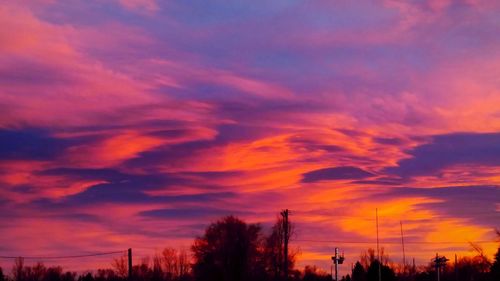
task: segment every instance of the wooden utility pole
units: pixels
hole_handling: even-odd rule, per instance
[[[289,211],[290,210],[286,209],[285,210],[281,212],[281,214],[283,218],[284,238],[284,277],[286,281],[288,278],[288,252],[289,232],[289,224],[288,219]]]
[[[129,280],[132,280],[132,250],[130,247],[128,250],[128,276]]]

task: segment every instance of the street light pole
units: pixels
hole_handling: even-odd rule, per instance
[[[339,254],[339,250],[336,246],[335,251],[335,256],[332,256],[332,259],[334,263],[335,271],[335,281],[338,281],[338,266],[339,264],[343,264],[344,258],[345,260],[343,253],[341,257]],[[332,278],[333,280],[333,275]]]

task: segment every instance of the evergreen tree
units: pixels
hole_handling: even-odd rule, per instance
[[[376,260],[371,263],[369,268],[367,272],[367,280],[370,281],[377,281],[379,280],[378,276],[379,272],[379,262],[380,261]],[[382,281],[395,281],[396,279],[395,272],[389,266],[385,265],[380,265],[381,277]]]
[[[352,280],[355,281],[366,281],[366,272],[364,268],[360,262],[356,262],[356,263],[352,272]]]

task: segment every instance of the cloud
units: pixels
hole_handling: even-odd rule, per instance
[[[426,144],[421,145],[409,151],[410,158],[404,159],[398,162],[398,167],[386,168],[387,172],[397,175],[407,177],[423,175],[435,175],[445,168],[463,164],[493,166],[500,166],[500,133],[454,133],[452,134],[438,135],[433,137],[431,142]]]
[[[174,220],[183,219],[196,219],[194,218],[216,219],[220,217],[231,215],[239,216],[244,215],[249,215],[248,211],[243,211],[235,209],[225,209],[209,207],[200,207],[196,208],[186,208],[164,209],[157,209],[145,211],[138,215],[151,218],[164,219],[176,219]]]
[[[500,218],[500,213],[496,208],[497,201],[500,196],[500,186],[481,185],[479,186],[459,186],[416,188],[409,187],[401,188],[396,188],[387,192],[384,196],[395,197],[407,196],[410,197],[423,197],[437,199],[435,202],[422,202],[417,204],[418,210],[432,210],[437,216],[445,218],[460,218],[468,220],[472,224],[482,225],[487,227],[491,225]]]
[[[378,137],[377,137],[375,137],[374,140],[375,142],[386,145],[396,145],[394,146],[400,145],[404,143],[404,140],[397,138]]]
[[[26,159],[37,160],[51,160],[62,154],[65,148],[69,147],[71,145],[71,141],[58,139],[50,136],[48,132],[38,129],[32,129],[12,130],[0,129],[0,158],[3,160]]]
[[[93,186],[81,193],[71,196],[66,200],[71,204],[88,205],[102,203],[126,203],[130,204],[151,203],[167,203],[190,202],[206,202],[207,200],[216,201],[226,198],[234,197],[235,193],[225,192],[201,193],[196,194],[155,196],[148,195],[143,191],[159,188],[158,186],[142,182],[138,182],[134,183],[124,183],[102,184]]]
[[[71,147],[66,152],[65,158],[66,156],[68,162],[75,166],[86,167],[111,167],[130,159],[137,157],[140,153],[151,150],[162,145],[166,142],[164,139],[140,134],[136,132],[130,131],[129,132],[117,133],[107,137],[102,140],[94,142]]]
[[[138,30],[132,31],[127,24],[106,27],[114,31],[116,36],[109,36],[104,39],[100,28],[76,27],[43,20],[28,7],[10,4],[0,7],[1,21],[7,32],[1,34],[2,40],[9,43],[2,46],[1,64],[0,69],[2,85],[0,109],[7,114],[0,116],[0,126],[18,127],[22,126],[47,127],[52,128],[56,127],[87,126],[95,125],[100,118],[106,118],[109,126],[119,114],[121,123],[116,121],[114,125],[124,124],[125,119],[136,122],[142,120],[136,115],[127,117],[124,113],[131,109],[152,104],[169,104],[169,98],[151,95],[151,85],[146,81],[135,79],[132,74],[126,72],[124,68],[111,64],[113,56],[105,55],[101,58],[92,50],[96,43],[103,49],[110,48],[114,45],[148,45],[143,35],[134,38],[134,34],[138,34]],[[154,118],[152,112],[140,116]],[[116,37],[114,41],[109,37]]]
[[[143,12],[141,11],[150,12],[154,12],[158,10],[159,8],[158,3],[157,5],[156,0],[119,0],[119,3],[124,7],[129,10]]]
[[[308,172],[303,175],[302,182],[308,183],[321,181],[328,180],[335,180],[358,179],[362,179],[374,176],[375,175],[371,173],[359,168],[350,166],[345,166],[343,167],[339,167],[325,168]]]
[[[364,185],[386,186],[396,186],[404,184],[403,180],[399,178],[392,178],[380,177],[382,178],[378,178],[370,180],[371,179],[365,180],[358,180],[352,182],[354,183]]]
[[[76,182],[85,180],[91,182],[97,182],[78,192],[54,200],[47,198],[38,202],[56,206],[59,204],[92,205],[104,203],[130,203],[128,204],[183,202],[205,200],[209,199],[214,200],[232,196],[232,192],[216,192],[212,186],[209,191],[205,179],[230,176],[231,173],[204,172],[196,173],[174,173],[134,174],[120,171],[115,169],[90,169],[68,168],[58,168],[37,172],[36,175],[42,178],[49,177],[64,178],[68,182]],[[169,189],[176,186],[190,186],[198,189],[182,192],[177,190],[175,193],[169,192]]]

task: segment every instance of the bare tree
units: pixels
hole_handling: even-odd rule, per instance
[[[190,266],[190,262],[187,251],[185,249],[181,249],[178,254],[178,263],[177,261],[178,268],[178,272],[180,278],[189,274]]]
[[[178,261],[177,250],[173,248],[169,247],[168,247],[163,250],[162,255],[162,260],[167,278],[168,280],[172,280],[174,278],[178,277]]]
[[[119,258],[115,258],[113,261],[112,266],[120,277],[125,278],[128,276],[128,261],[126,256],[124,255]]]
[[[38,281],[42,281],[47,272],[47,269],[42,262],[38,262],[33,266],[32,265],[31,270],[29,270],[29,274],[28,278],[29,280]]]
[[[267,237],[265,242],[266,246],[264,252],[266,263],[266,270],[277,280],[281,277],[283,269],[284,255],[284,231],[283,227],[282,218],[278,216],[277,220],[272,229],[271,234]]]
[[[285,232],[283,220],[282,216],[277,216],[276,221],[272,228],[270,235],[265,239],[264,246],[264,258],[266,267],[266,271],[276,280],[280,279],[284,273],[284,257],[285,259],[284,242],[286,238],[290,241],[295,232],[295,225],[289,221],[288,225],[287,236],[289,237],[285,237]],[[298,251],[288,250],[288,265],[289,273],[293,269],[295,261],[295,257]]]
[[[162,258],[159,254],[155,254],[153,258],[153,267],[152,280],[155,281],[159,281],[163,280],[162,260]]]
[[[378,259],[376,253],[375,249],[370,248],[366,251],[361,253],[360,257],[360,261],[361,265],[366,269],[364,270],[368,270],[368,269],[372,263]],[[384,247],[380,247],[380,253],[381,265],[385,265],[389,263],[389,258],[388,254],[385,253],[385,251]]]
[[[472,257],[473,262],[476,266],[480,272],[484,274],[490,267],[492,263],[484,253],[484,252],[483,248],[479,245],[475,243],[471,242],[469,242],[469,243],[471,247],[472,251],[476,252],[476,256]]]
[[[12,269],[12,273],[14,280],[15,281],[22,281],[26,280],[26,275],[24,269],[24,258],[20,257],[19,257],[15,259],[14,265]]]

